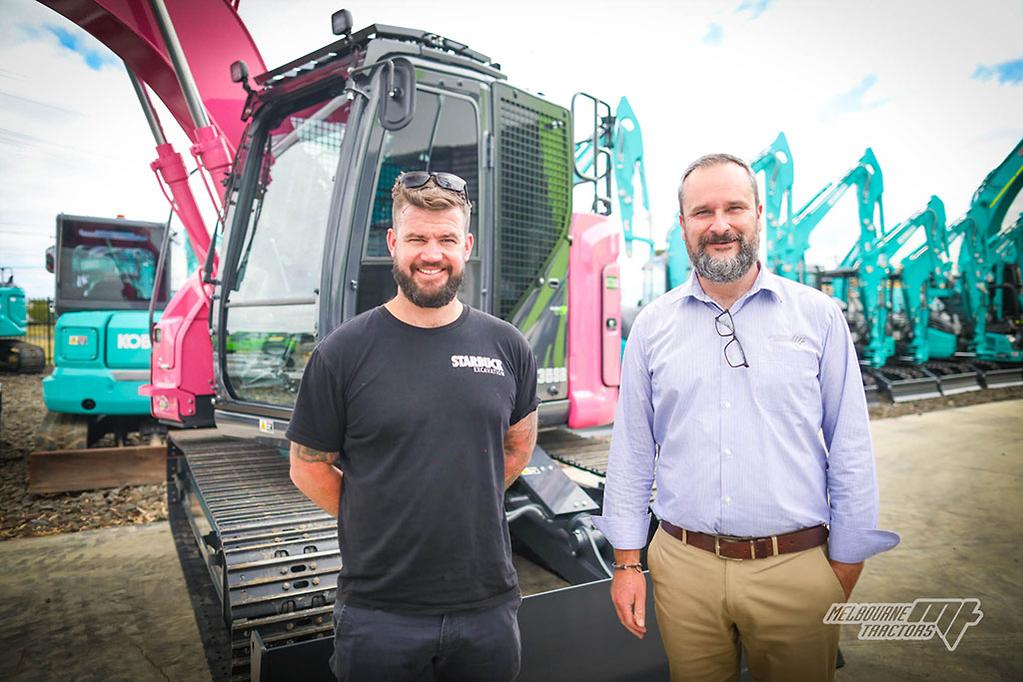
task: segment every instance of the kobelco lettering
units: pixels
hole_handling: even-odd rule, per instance
[[[149,350],[151,346],[150,340],[147,334],[131,333],[121,333],[117,335],[116,344],[118,349],[138,350],[140,349]]]

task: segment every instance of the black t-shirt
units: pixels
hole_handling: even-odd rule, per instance
[[[537,408],[536,363],[528,343],[512,325],[466,306],[457,321],[436,329],[406,325],[380,306],[342,324],[317,345],[305,370],[286,438],[322,452],[339,452],[343,475],[338,526],[343,567],[339,578],[338,601],[358,606],[413,612],[434,613],[489,607],[518,595],[503,501],[503,441],[507,429]]]

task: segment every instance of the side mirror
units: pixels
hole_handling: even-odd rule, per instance
[[[380,103],[378,113],[379,120],[384,130],[395,131],[404,128],[412,121],[415,111],[415,68],[409,60],[401,57],[388,60],[382,67],[378,78],[380,90]]]
[[[231,81],[235,83],[247,83],[249,75],[247,64],[242,60],[236,60],[230,66],[230,73]]]
[[[50,245],[45,252],[45,267],[48,273],[55,273],[55,246]]]

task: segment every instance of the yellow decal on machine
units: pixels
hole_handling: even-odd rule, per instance
[[[274,423],[272,419],[267,419],[259,418],[259,431],[263,433],[274,434]]]

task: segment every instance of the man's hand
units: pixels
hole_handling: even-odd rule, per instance
[[[642,639],[646,633],[645,618],[646,594],[646,575],[634,569],[615,569],[611,585],[611,598],[618,617],[623,626],[632,634],[638,638]],[[620,564],[634,564],[639,563],[640,550],[615,550],[615,561]]]
[[[530,459],[536,443],[537,437],[538,416],[536,410],[509,427],[505,435],[503,446],[504,452],[504,486],[506,490],[519,475]]]
[[[845,598],[848,601],[855,586],[864,567],[864,562],[854,563],[845,563],[828,559],[830,564],[844,590]]]

